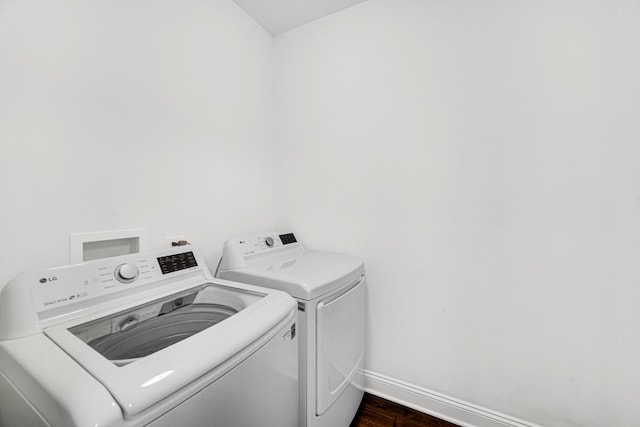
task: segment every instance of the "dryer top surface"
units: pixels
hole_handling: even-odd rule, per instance
[[[221,272],[221,277],[246,283],[282,290],[299,299],[309,300],[325,295],[350,284],[364,273],[364,265],[363,260],[356,256],[317,251],[312,251],[301,249],[276,254],[249,262],[247,266],[243,268]]]

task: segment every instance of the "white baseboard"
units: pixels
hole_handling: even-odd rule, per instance
[[[367,392],[405,406],[453,423],[463,427],[541,427],[541,426],[472,404],[380,374],[366,370],[365,372]]]

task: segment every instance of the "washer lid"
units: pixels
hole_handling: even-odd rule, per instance
[[[356,256],[316,251],[300,250],[293,252],[280,254],[253,261],[246,267],[234,270],[221,271],[220,277],[227,279],[285,291],[296,298],[310,300],[329,293],[358,279],[364,271],[364,262]]]
[[[127,310],[142,318],[152,312],[150,321],[155,321],[155,304],[132,307],[100,317],[93,316],[59,324],[44,330],[45,334],[101,383],[105,386],[118,403],[126,418],[134,416],[205,376],[209,381],[214,381],[236,366],[253,351],[253,347],[259,345],[289,319],[295,316],[295,303],[292,298],[284,293],[271,290],[262,290],[246,285],[237,284],[232,288],[222,284],[204,283],[197,288],[198,295],[193,303],[213,304],[217,302],[238,311],[227,319],[219,322],[160,350],[134,360],[124,366],[117,360],[110,360],[85,341],[95,341],[94,336],[102,329],[103,336],[108,336],[115,323],[118,334],[127,335],[123,328],[127,323]],[[160,300],[162,311],[166,304]]]

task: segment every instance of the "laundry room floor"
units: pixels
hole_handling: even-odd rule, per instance
[[[457,425],[411,409],[379,397],[366,393],[361,406],[356,417],[350,427],[458,427]]]

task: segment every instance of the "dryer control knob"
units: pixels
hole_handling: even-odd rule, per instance
[[[274,245],[274,239],[272,237],[269,237],[265,238],[265,244],[269,247],[273,247]]]
[[[138,277],[139,273],[138,269],[135,264],[127,263],[121,265],[117,267],[114,273],[116,279],[123,283],[129,283],[134,281]]]

